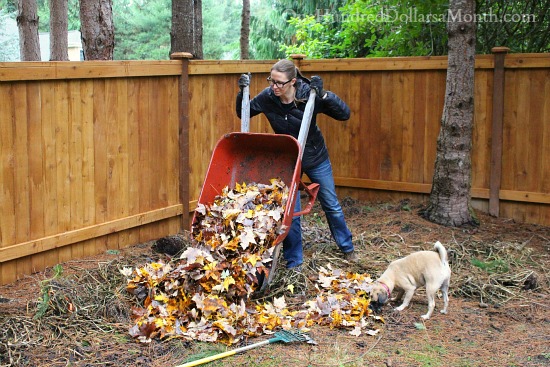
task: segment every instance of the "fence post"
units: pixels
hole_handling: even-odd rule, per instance
[[[296,67],[300,68],[301,60],[302,60],[307,56],[304,54],[291,54],[290,56],[292,59]]]
[[[489,214],[496,217],[499,217],[499,194],[501,185],[502,163],[502,156],[504,104],[504,89],[505,85],[504,64],[506,54],[510,49],[506,47],[494,47],[492,51],[494,55],[494,62],[492,114],[491,157],[489,199]]]
[[[170,55],[171,60],[181,60],[182,66],[181,76],[179,82],[178,102],[179,124],[178,132],[179,150],[179,200],[183,207],[183,212],[180,230],[188,229],[189,225],[189,215],[190,211],[189,204],[189,101],[190,97],[189,88],[189,72],[188,74],[189,60],[194,57],[191,53],[183,52],[177,52]]]

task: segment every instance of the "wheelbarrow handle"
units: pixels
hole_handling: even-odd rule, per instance
[[[299,156],[300,160],[302,159],[306,144],[315,105],[316,93],[314,89],[311,89],[304,111],[298,137],[298,141],[300,146],[300,151]]]
[[[300,180],[299,187],[300,190],[304,190],[309,197],[309,198],[308,202],[303,210],[299,212],[296,212],[292,215],[295,217],[307,214],[309,214],[309,213],[313,207],[316,198],[319,190],[321,186],[317,183],[312,183],[308,185],[305,185],[302,180]]]
[[[249,71],[246,75],[248,81],[248,85],[243,88],[243,94],[241,108],[241,132],[249,132],[250,128],[250,87],[249,87],[251,80],[251,74]]]

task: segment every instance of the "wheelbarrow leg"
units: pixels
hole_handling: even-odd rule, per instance
[[[259,293],[263,294],[269,289],[269,285],[270,285],[274,277],[276,270],[279,257],[281,249],[282,243],[280,243],[275,246],[272,256],[271,267],[268,274],[267,279],[264,278],[264,280],[262,283]]]

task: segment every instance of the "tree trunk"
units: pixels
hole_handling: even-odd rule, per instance
[[[202,42],[202,0],[172,0],[172,19],[171,42],[171,54],[175,52],[188,52],[192,54],[194,58],[203,59]]]
[[[471,154],[474,111],[474,77],[475,55],[475,0],[450,0],[449,5],[448,34],[449,38],[448,43],[449,51],[445,101],[437,147],[437,152],[433,184],[428,206],[423,212],[424,217],[433,222],[450,226],[458,226],[477,223],[471,208],[470,190],[471,186]]]
[[[194,0],[194,30],[193,28],[194,40],[195,58],[200,59],[204,59],[203,48],[203,33],[202,10],[202,0]]]
[[[80,0],[81,33],[85,60],[112,60],[114,49],[114,28],[112,12],[112,0]]]
[[[17,21],[19,32],[20,55],[21,61],[41,61],[40,51],[40,47],[38,31],[38,23],[39,19],[37,13],[37,4],[36,0],[18,0],[18,10]]]
[[[50,61],[68,61],[68,0],[58,0],[54,1],[50,0]]]
[[[250,0],[243,0],[242,14],[241,23],[240,48],[240,56],[241,60],[246,60],[250,58],[249,51],[249,46],[250,24]]]

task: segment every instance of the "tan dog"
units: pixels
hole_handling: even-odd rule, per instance
[[[371,304],[375,311],[380,310],[381,306],[389,300],[394,288],[399,290],[396,299],[397,300],[404,296],[403,303],[395,310],[400,311],[407,307],[417,287],[425,285],[428,302],[428,312],[420,317],[424,319],[429,319],[435,307],[435,296],[438,289],[441,289],[444,301],[444,307],[440,312],[444,314],[447,313],[448,301],[448,291],[451,273],[447,257],[447,253],[443,245],[438,241],[433,248],[438,252],[430,251],[421,251],[413,253],[401,259],[396,260],[390,263],[389,267],[373,285],[371,292]]]

